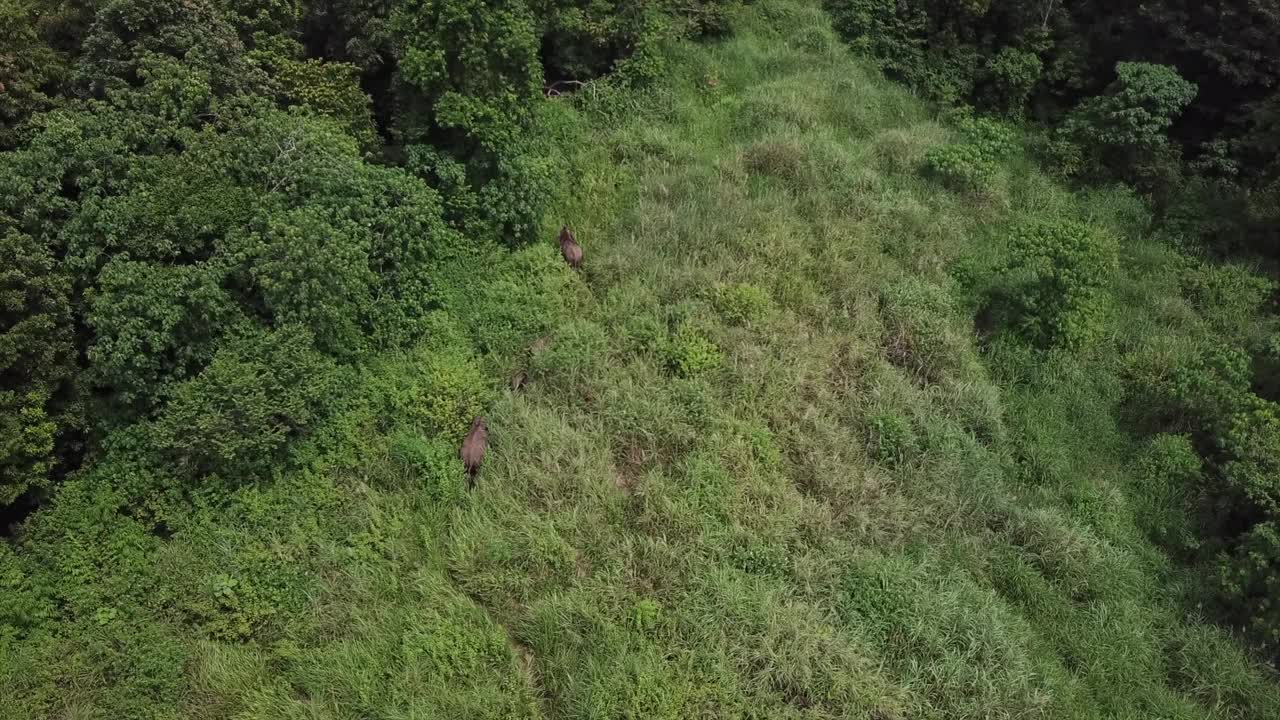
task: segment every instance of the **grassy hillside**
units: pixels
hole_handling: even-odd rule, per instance
[[[1248,320],[1204,311],[1181,288],[1179,271],[1196,263],[1146,231],[1144,205],[1124,190],[1070,193],[1036,167],[1012,136],[944,121],[843,48],[815,3],[769,0],[744,11],[725,41],[669,47],[664,82],[645,93],[598,82],[542,108],[544,128],[562,140],[574,185],[535,246],[513,253],[493,246],[460,253],[442,284],[430,342],[349,373],[331,393],[340,409],[295,445],[272,481],[219,498],[154,498],[140,510],[129,497],[127,447],[71,481],[29,524],[15,549],[0,544],[0,616],[27,620],[0,644],[0,717],[205,718],[1280,718],[1280,685],[1225,632],[1196,616],[1193,583],[1151,538],[1184,534],[1189,520],[1168,489],[1176,436],[1149,442],[1124,431],[1126,358],[1161,358],[1205,335],[1232,337],[1258,332]],[[1062,311],[1063,327],[1030,327],[989,307],[1010,274],[1034,271],[1017,239],[1067,218],[1086,231],[1101,291]],[[475,413],[489,417],[491,448],[475,489],[467,491],[455,445]],[[587,255],[580,275],[562,266],[552,239],[562,221],[574,227]],[[986,147],[975,171],[949,171],[944,148]],[[1029,338],[1059,333],[1073,349],[1037,349]]]

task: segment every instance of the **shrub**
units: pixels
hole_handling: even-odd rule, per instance
[[[55,445],[59,430],[69,430],[75,425],[74,410],[59,401],[75,372],[69,278],[56,270],[52,252],[29,236],[11,230],[0,234],[0,254],[6,259],[0,269],[0,507],[6,506],[32,487],[45,486],[56,463]]]
[[[997,173],[997,166],[994,160],[975,145],[962,143],[945,145],[931,150],[925,155],[925,167],[927,172],[953,189],[974,194],[981,194],[989,190]]]
[[[732,284],[717,284],[712,289],[712,302],[718,312],[729,322],[735,324],[747,324],[762,319],[771,309],[772,301],[768,293],[759,287],[748,283]]]
[[[1182,274],[1182,284],[1183,292],[1201,315],[1208,319],[1220,330],[1233,331],[1238,334],[1250,321],[1267,300],[1276,286],[1274,282],[1244,266],[1233,264],[1220,265],[1205,263]]]
[[[723,355],[717,345],[689,324],[682,324],[665,344],[664,352],[669,367],[682,377],[693,377],[718,369],[724,363]]]
[[[643,633],[653,632],[664,619],[664,611],[662,605],[648,597],[639,600],[633,605],[628,617],[628,623],[636,630]]]
[[[388,371],[378,373],[373,390],[383,416],[398,418],[415,431],[452,440],[459,440],[464,436],[474,417],[482,413],[493,392],[486,376],[471,356],[461,350],[420,348],[396,362]]]
[[[1280,522],[1272,521],[1257,525],[1251,529],[1234,549],[1219,556],[1217,571],[1220,592],[1232,617],[1267,647],[1273,648],[1280,645]]]
[[[995,161],[1007,159],[1017,151],[1018,147],[1017,135],[1012,127],[995,119],[966,115],[960,116],[956,123],[956,127],[967,144],[976,147],[982,157]]]
[[[837,45],[837,41],[830,29],[822,26],[810,26],[802,29],[795,35],[791,41],[794,46],[806,52],[817,55],[830,53]]]
[[[410,474],[410,479],[418,484],[423,495],[433,503],[444,504],[455,502],[464,496],[466,491],[465,472],[456,447],[442,437],[425,439],[418,433],[403,431],[392,436],[389,450],[393,459]]]
[[[1167,360],[1157,359],[1154,367],[1135,366],[1131,368],[1129,380],[1142,414],[1159,428],[1195,432],[1201,440],[1221,433],[1235,410],[1244,406],[1248,396],[1250,369],[1248,354],[1218,342],[1199,349],[1169,366]]]
[[[826,0],[825,5],[831,13],[834,28],[848,40],[855,50],[875,58],[887,73],[915,87],[932,99],[949,102],[958,100],[970,94],[981,55],[975,47],[957,42],[954,33],[959,28],[937,33],[937,26],[942,24],[939,18],[930,17],[929,9],[914,2],[896,2],[892,0]],[[966,11],[946,12],[958,21],[970,16]]]
[[[1010,242],[1011,256],[1007,269],[1013,285],[1013,299],[1019,318],[1019,329],[1027,340],[1040,347],[1060,346],[1077,349],[1096,338],[1106,315],[1108,299],[1107,288],[1117,263],[1118,248],[1110,238],[1098,237],[1089,227],[1069,221],[1033,223],[1016,229]]]
[[[1149,149],[1166,142],[1165,132],[1196,94],[1196,86],[1181,78],[1173,67],[1149,63],[1121,62],[1115,66],[1116,79],[1104,94],[1085,100],[1070,114],[1064,124],[1064,131],[1089,138],[1094,142],[1115,148],[1134,149]]]
[[[1280,416],[1277,404],[1250,395],[1242,407],[1232,414],[1224,430],[1217,438],[1220,449],[1225,456],[1221,469],[1230,493],[1237,498],[1236,506],[1259,508],[1270,516],[1280,516]]]

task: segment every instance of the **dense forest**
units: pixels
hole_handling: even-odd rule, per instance
[[[1268,718],[1280,715],[1280,295],[1280,6],[1272,0],[1229,0],[1215,5],[897,0],[519,0],[0,0],[0,717],[94,718]],[[472,479],[458,448],[475,417],[487,417],[491,448]],[[582,268],[565,265],[555,238],[566,223],[582,242]]]
[[[1280,58],[1276,38],[1280,25],[1280,6],[1268,0],[1237,0],[1207,5],[1168,0],[1124,6],[1093,2],[1079,3],[1004,1],[951,4],[913,0],[827,0],[837,28],[857,48],[876,58],[885,71],[939,102],[967,104],[1006,119],[1028,119],[1047,130],[1037,140],[1045,165],[1083,182],[1123,181],[1140,189],[1172,232],[1219,252],[1276,255],[1280,199]]]

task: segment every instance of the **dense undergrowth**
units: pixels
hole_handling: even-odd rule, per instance
[[[1217,619],[1221,574],[1201,563],[1205,515],[1234,495],[1203,492],[1206,472],[1268,458],[1267,448],[1206,448],[1201,423],[1241,429],[1237,414],[1269,412],[1235,348],[1266,341],[1268,284],[1242,266],[1210,264],[1152,231],[1146,204],[1123,187],[1070,192],[1037,167],[1018,132],[988,120],[937,115],[845,50],[815,3],[768,0],[739,13],[725,39],[650,47],[661,81],[639,88],[617,77],[539,105],[530,133],[559,141],[544,151],[569,185],[519,250],[431,206],[429,301],[400,315],[368,311],[387,295],[376,285],[327,285],[356,263],[337,256],[304,287],[356,305],[320,316],[288,274],[227,312],[266,306],[292,322],[246,323],[164,388],[164,409],[111,433],[86,467],[68,476],[0,551],[0,716],[101,718],[1268,718],[1280,716],[1276,678]],[[311,157],[309,208],[325,208],[337,176],[421,187],[400,170],[362,165],[355,147]],[[456,444],[476,413],[488,416],[492,446],[476,487],[468,492]],[[398,216],[370,189],[366,215],[320,214],[372,225],[371,243],[396,237]],[[266,195],[255,207],[304,253],[307,224]],[[562,221],[572,224],[587,253],[581,274],[562,266],[551,239]],[[203,173],[220,151],[215,137],[183,170]],[[274,151],[275,114],[249,133]],[[270,255],[257,278],[290,270],[290,258]],[[1249,466],[1237,494],[1260,504],[1247,482],[1269,469]],[[139,281],[137,267],[110,272],[111,282]],[[168,196],[142,183],[132,202]],[[358,363],[341,352],[365,341]]]

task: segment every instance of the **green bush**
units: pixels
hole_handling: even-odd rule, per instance
[[[1254,526],[1234,549],[1219,556],[1217,569],[1220,592],[1232,617],[1244,627],[1268,649],[1280,645],[1280,522],[1274,520]]]
[[[757,286],[748,283],[730,284],[717,283],[712,290],[712,302],[718,312],[729,322],[735,324],[748,324],[762,319],[772,309],[772,300],[766,291]]]
[[[1197,433],[1202,445],[1211,444],[1207,439],[1220,434],[1226,429],[1229,419],[1236,410],[1245,406],[1249,396],[1250,362],[1247,354],[1226,344],[1212,343],[1170,363],[1166,358],[1154,358],[1151,365],[1135,362],[1129,369],[1129,382],[1133,399],[1147,423],[1158,428]]]
[[[1230,494],[1239,500],[1233,503],[1237,508],[1257,507],[1271,517],[1280,517],[1280,405],[1250,395],[1246,402],[1232,414],[1224,429],[1217,438],[1220,451],[1224,454],[1221,469]]]
[[[0,233],[0,254],[7,258],[0,270],[0,459],[0,507],[6,506],[31,488],[45,487],[58,460],[56,449],[59,434],[69,435],[78,423],[75,416],[78,412],[67,389],[75,374],[69,277],[56,269],[51,251],[29,236],[10,230]]]
[[[663,350],[669,368],[682,377],[693,377],[716,370],[723,365],[724,357],[717,345],[692,326],[686,323],[681,325],[665,342]]]
[[[1094,340],[1100,332],[1108,310],[1109,297],[1107,290],[1116,267],[1118,250],[1112,239],[1098,234],[1085,225],[1068,221],[1030,223],[1016,229],[1010,241],[1010,258],[1006,270],[1021,332],[1027,340],[1040,347],[1061,346],[1076,349]]]
[[[946,145],[930,150],[925,157],[925,171],[953,189],[976,195],[980,195],[990,190],[998,169],[995,159],[975,145],[963,143]]]
[[[634,603],[628,618],[629,624],[638,631],[646,633],[654,631],[663,621],[665,613],[662,605],[650,598],[642,598]]]
[[[1068,117],[1063,126],[1065,133],[1089,139],[1092,144],[1114,149],[1150,149],[1167,142],[1166,132],[1174,120],[1195,96],[1196,87],[1179,76],[1175,68],[1165,65],[1120,61],[1115,68],[1116,80],[1108,87],[1105,94],[1084,100]]]
[[[1062,137],[1087,150],[1090,161],[1094,167],[1108,170],[1120,178],[1148,185],[1163,171],[1161,164],[1177,163],[1170,159],[1174,149],[1169,142],[1167,132],[1175,119],[1197,94],[1195,85],[1182,79],[1173,67],[1147,63],[1121,62],[1115,66],[1116,79],[1103,94],[1085,99],[1067,115],[1058,131]]]
[[[948,102],[959,101],[970,94],[979,66],[980,54],[974,46],[957,42],[956,36],[939,27],[947,25],[949,20],[962,22],[972,16],[964,6],[952,10],[931,7],[932,2],[895,2],[891,0],[827,0],[824,4],[832,15],[833,25],[857,51],[875,58],[888,74],[913,86],[932,99]]]
[[[418,486],[423,494],[433,503],[445,505],[456,502],[466,494],[465,472],[456,446],[442,437],[425,439],[418,433],[403,431],[392,436],[389,450],[392,457],[408,474],[408,480]]]
[[[990,193],[999,168],[999,163],[1012,155],[1018,147],[1016,136],[1011,128],[1001,122],[987,118],[976,118],[962,112],[955,123],[962,142],[944,145],[928,151],[925,157],[925,171],[953,189],[976,195],[984,195]]]
[[[372,115],[371,98],[362,89],[359,82],[360,67],[348,62],[329,62],[315,58],[305,58],[305,47],[297,39],[267,31],[258,31],[253,38],[253,49],[247,53],[248,60],[266,71],[276,87],[280,104],[289,106],[299,105],[340,122],[350,135],[358,140],[362,150],[371,151],[380,143]],[[297,21],[295,16],[274,24],[278,26]]]
[[[977,148],[982,157],[995,161],[1005,160],[1015,154],[1019,146],[1015,130],[1008,124],[991,118],[979,117],[963,114],[956,120],[956,127],[966,143]]]
[[[1203,263],[1181,275],[1183,292],[1201,315],[1212,322],[1216,329],[1239,336],[1251,320],[1269,299],[1276,286],[1275,282],[1249,268],[1236,264],[1215,264]]]
[[[482,415],[494,392],[489,379],[472,356],[460,349],[420,347],[386,365],[386,370],[376,374],[371,390],[382,417],[397,419],[416,431],[429,436],[438,436],[449,441],[462,440],[475,416]]]

